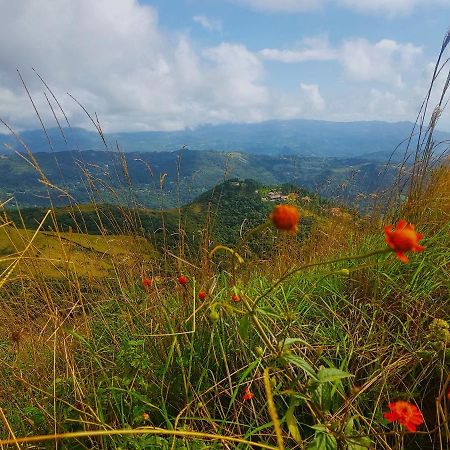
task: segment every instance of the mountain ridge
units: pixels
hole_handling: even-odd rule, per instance
[[[106,141],[111,148],[115,148],[117,143],[123,152],[159,152],[174,151],[184,146],[194,150],[233,151],[271,155],[292,154],[306,156],[352,157],[376,154],[376,158],[388,157],[402,142],[409,137],[414,126],[411,122],[393,122],[371,121],[339,122],[299,119],[273,120],[256,123],[232,123],[213,125],[208,124],[189,129],[174,131],[151,131],[108,133],[104,135]],[[23,131],[20,135],[32,152],[41,152],[75,150],[105,150],[105,146],[97,131],[89,131],[82,128],[64,128],[62,134],[59,128],[49,128],[47,131],[51,146],[43,129]],[[0,152],[4,153],[12,150],[24,150],[12,135],[0,135]],[[435,136],[440,140],[450,140],[450,133],[438,131]]]

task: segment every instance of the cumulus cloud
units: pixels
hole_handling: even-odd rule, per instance
[[[374,43],[362,38],[346,40],[340,45],[333,48],[325,38],[303,40],[297,49],[263,49],[259,53],[263,59],[288,63],[297,63],[309,61],[336,61],[341,64],[344,71],[350,79],[361,81],[380,81],[401,86],[403,81],[402,74],[409,69],[422,52],[421,48],[409,43],[403,44],[387,38]]]
[[[384,39],[373,44],[366,39],[346,40],[339,51],[339,60],[343,66],[348,75],[355,80],[364,81],[376,80],[394,84],[401,86],[403,82],[402,73],[410,68],[415,59],[422,53],[422,49],[409,43],[402,44],[390,39]]]
[[[177,129],[205,122],[233,121],[246,121],[261,117],[269,98],[267,90],[263,84],[264,68],[260,60],[243,45],[228,43],[202,50],[195,49],[188,37],[182,34],[163,32],[158,23],[158,15],[152,7],[139,4],[136,0],[60,0],[53,2],[41,0],[0,1],[2,20],[0,38],[5,44],[0,47],[0,116],[20,128],[38,127],[38,121],[17,75],[16,68],[21,69],[35,102],[46,120],[52,117],[43,93],[44,87],[30,69],[34,66],[43,76],[57,96],[72,122],[76,125],[89,123],[80,109],[66,94],[68,90],[90,111],[97,111],[105,130]]]
[[[309,84],[301,83],[300,88],[303,94],[304,99],[306,100],[307,108],[315,112],[320,112],[324,111],[326,106],[325,101],[320,92],[319,86],[316,84]]]
[[[205,29],[209,31],[221,31],[222,29],[222,24],[220,20],[216,19],[210,18],[204,15],[197,15],[192,18],[194,22],[198,23],[199,24]]]

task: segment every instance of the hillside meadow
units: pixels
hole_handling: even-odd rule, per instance
[[[99,228],[97,234],[60,228],[61,210],[33,212],[34,227],[23,228],[24,222],[4,209],[1,227],[1,263],[2,320],[0,327],[0,414],[3,425],[0,444],[11,448],[132,449],[276,448],[281,449],[404,449],[449,448],[449,272],[450,243],[448,170],[443,166],[414,200],[395,212],[392,230],[383,231],[387,218],[359,217],[356,213],[324,214],[322,208],[308,210],[299,196],[291,196],[287,202],[266,204],[253,223],[243,226],[233,241],[221,242],[222,221],[217,234],[211,234],[220,208],[226,208],[225,218],[237,213],[249,196],[244,190],[224,196],[231,185],[224,184],[217,198],[210,192],[209,208],[189,207],[201,213],[196,226],[201,237],[192,250],[183,211],[171,211],[178,238],[169,245],[156,247],[140,228],[132,229],[139,211],[126,210],[129,220],[116,221],[121,226],[127,224],[127,234]],[[412,218],[417,232],[399,223],[399,239],[391,238],[400,219]],[[80,207],[81,213],[100,213],[101,209]],[[217,199],[239,199],[231,207]]]

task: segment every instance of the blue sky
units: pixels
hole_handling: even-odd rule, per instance
[[[308,118],[341,121],[356,120],[414,120],[430,79],[434,62],[450,23],[450,0],[95,0],[57,0],[51,4],[45,0],[0,0],[3,23],[0,38],[9,45],[0,47],[0,117],[19,129],[38,127],[38,122],[15,70],[19,68],[45,121],[51,122],[53,116],[43,93],[44,88],[30,68],[35,67],[53,89],[73,124],[88,127],[90,122],[66,93],[70,92],[91,112],[97,112],[106,131],[178,129],[208,123],[260,121],[270,119]],[[442,117],[441,128],[450,129],[446,115]]]

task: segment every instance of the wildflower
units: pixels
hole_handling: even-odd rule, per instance
[[[142,415],[142,419],[145,421],[148,421],[150,419],[150,415],[146,412],[145,411]]]
[[[420,425],[424,422],[422,414],[418,408],[414,405],[410,403],[405,401],[400,400],[398,401],[389,403],[388,406],[391,412],[384,413],[384,418],[391,422],[398,421],[401,425],[405,426],[408,431],[415,432],[418,425]]]
[[[253,393],[248,389],[250,388],[245,388],[244,391],[243,400],[250,400],[254,397],[254,393]]]
[[[236,294],[233,294],[231,298],[233,302],[238,302],[240,301],[240,297]]]
[[[144,278],[143,281],[144,288],[145,287],[149,287],[151,286],[153,282],[152,283],[152,279],[148,278]]]
[[[189,281],[187,277],[183,275],[181,275],[178,277],[178,281],[181,285],[185,286],[188,282]]]
[[[201,300],[204,300],[205,299],[207,295],[205,291],[200,291],[198,294],[198,298]]]
[[[423,237],[423,235],[416,232],[413,225],[408,223],[404,220],[400,220],[394,230],[392,229],[392,225],[384,226],[386,242],[393,251],[395,251],[399,260],[405,263],[409,262],[408,258],[404,253],[409,251],[416,252],[422,251],[426,248],[418,244]]]
[[[270,216],[270,218],[274,225],[278,230],[287,231],[294,234],[298,231],[298,223],[300,219],[300,215],[299,211],[296,206],[291,205],[284,204],[275,206]]]

